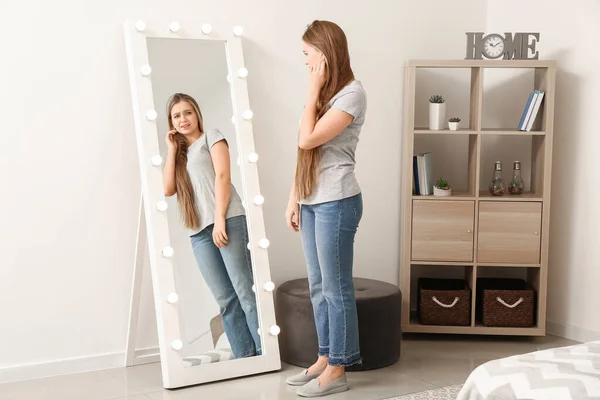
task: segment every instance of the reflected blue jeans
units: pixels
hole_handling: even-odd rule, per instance
[[[247,248],[248,236],[246,221],[246,217],[242,215],[226,219],[226,233],[228,237],[228,245],[220,249],[214,244],[212,236],[214,225],[210,225],[197,234],[190,237],[193,251],[197,264],[204,279],[220,309],[224,329],[232,349],[235,358],[242,358],[261,354],[261,340],[258,334],[259,325],[255,293],[252,291],[253,277],[250,252]]]
[[[342,200],[313,205],[301,205],[301,226],[302,240],[307,266],[310,295],[314,313],[319,349],[318,356],[329,356],[329,365],[340,366],[350,366],[354,364],[362,363],[359,346],[359,337],[357,313],[352,271],[353,267],[354,239],[363,211],[362,195],[359,194]]]

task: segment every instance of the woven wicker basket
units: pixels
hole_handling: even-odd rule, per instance
[[[424,325],[468,326],[471,322],[471,290],[466,281],[458,279],[444,279],[420,278],[418,282],[419,291],[418,302],[418,310],[419,322]]]
[[[477,319],[481,321],[483,326],[494,327],[531,327],[535,325],[536,294],[534,290],[528,283],[521,279],[493,278],[479,278],[477,281]]]

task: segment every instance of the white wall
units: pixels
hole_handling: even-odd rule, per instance
[[[355,73],[368,92],[369,109],[357,155],[357,175],[364,192],[365,212],[356,243],[355,275],[398,283],[399,193],[404,62],[411,58],[462,59],[465,31],[485,28],[485,2],[473,0],[409,2],[344,0],[295,2],[270,0],[244,1],[135,0],[130,1],[26,0],[1,4],[0,29],[4,56],[0,65],[0,108],[3,117],[0,167],[5,196],[0,197],[1,222],[0,251],[4,256],[0,269],[0,381],[119,365],[123,359],[133,263],[140,183],[122,27],[127,18],[150,20],[179,20],[183,25],[207,21],[217,29],[229,29],[237,23],[245,27],[244,53],[249,72],[249,95],[255,114],[254,129],[260,160],[258,165],[265,202],[266,231],[271,241],[270,259],[275,283],[306,275],[299,236],[287,230],[283,219],[294,163],[297,126],[306,91],[306,72],[300,38],[306,25],[316,18],[333,19],[347,31]],[[151,302],[145,285],[140,346],[156,346]],[[582,191],[589,180],[581,178]]]
[[[596,253],[600,238],[600,212],[598,206],[600,172],[598,161],[600,115],[598,111],[596,96],[600,93],[599,54],[595,51],[600,33],[600,3],[594,0],[582,0],[575,2],[565,2],[558,0],[533,0],[525,2],[514,0],[488,0],[487,32],[516,32],[521,31],[540,32],[539,52],[542,59],[557,59],[553,178],[549,271],[548,310],[549,330],[554,333],[582,341],[600,338],[600,315],[597,310],[600,299],[600,292],[597,286],[600,281],[600,260]]]

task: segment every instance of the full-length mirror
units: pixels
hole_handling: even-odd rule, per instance
[[[129,66],[138,143],[149,250],[158,327],[164,387],[176,387],[279,369],[280,365],[276,336],[279,328],[275,325],[270,274],[267,255],[268,240],[265,236],[261,205],[264,199],[260,194],[251,124],[253,115],[247,97],[246,79],[248,72],[244,66],[239,35],[231,39],[219,39],[215,33],[184,34],[169,23],[170,34],[156,32],[139,21],[125,25]]]
[[[224,41],[149,38],[147,42],[149,63],[152,67],[152,87],[155,110],[164,110],[157,118],[160,151],[166,161],[163,170],[163,184],[168,205],[168,223],[172,246],[174,250],[173,261],[183,347],[181,351],[186,366],[193,366],[239,358],[260,355],[262,347],[259,326],[250,250],[247,248],[248,236],[240,169],[236,161],[238,157],[235,127],[231,120],[233,110],[225,45]]]

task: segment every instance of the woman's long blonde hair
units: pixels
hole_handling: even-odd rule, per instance
[[[347,39],[343,30],[335,23],[328,21],[314,20],[307,28],[302,37],[303,41],[322,52],[326,61],[325,82],[320,92],[317,104],[317,122],[327,111],[328,102],[344,87],[355,78],[351,67]],[[316,184],[318,170],[320,163],[322,151],[322,146],[308,150],[298,148],[295,178],[297,201],[310,196]]]
[[[182,221],[187,228],[194,229],[198,229],[200,224],[199,219],[199,215],[196,207],[195,194],[193,186],[187,171],[188,151],[188,144],[184,135],[178,132],[173,135],[173,139],[177,144],[177,151],[175,165],[175,182],[178,204]],[[175,129],[172,119],[171,111],[174,106],[181,102],[185,102],[191,105],[195,112],[198,119],[198,129],[203,133],[203,119],[200,109],[196,100],[187,94],[179,93],[175,93],[170,98],[167,105],[168,123],[170,131]]]

